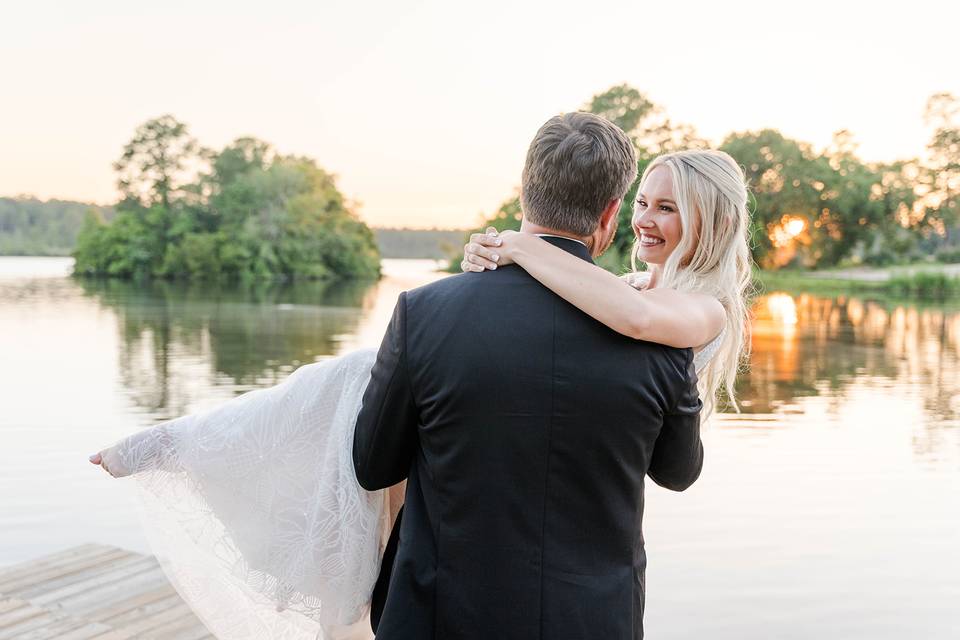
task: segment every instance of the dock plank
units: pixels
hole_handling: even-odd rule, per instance
[[[44,586],[37,586],[27,592],[16,593],[18,597],[30,599],[30,601],[42,604],[58,601],[65,601],[69,598],[78,594],[86,594],[93,590],[124,581],[128,578],[146,572],[163,573],[151,558],[132,558],[132,562],[123,561],[91,575],[84,575],[80,580],[49,589]]]
[[[152,608],[158,603],[172,597],[180,598],[172,586],[166,584],[158,588],[137,594],[133,594],[126,598],[117,602],[109,603],[98,609],[94,609],[87,614],[88,619],[96,621],[107,621],[123,616],[137,616],[138,612]]]
[[[92,566],[126,556],[132,552],[116,549],[103,554],[97,554],[63,564],[39,570],[35,573],[24,575],[14,579],[0,582],[0,593],[11,593],[19,589],[48,580],[54,579],[84,570]]]
[[[80,547],[72,548],[40,558],[35,561],[31,561],[20,563],[6,567],[0,568],[0,585],[25,576],[34,575],[42,571],[60,566],[87,557],[108,553],[114,549],[101,545],[84,545]]]
[[[116,560],[89,567],[83,571],[10,591],[12,595],[33,601],[44,601],[39,598],[55,600],[68,595],[82,591],[89,586],[114,580],[130,573],[135,573],[144,568],[151,568],[157,566],[156,561],[152,558],[135,555],[131,555]]]
[[[154,557],[99,544],[85,544],[6,567],[0,567],[0,640],[124,640],[158,638],[173,640],[216,640],[174,590]]]
[[[3,627],[0,631],[0,640],[9,640],[13,638],[22,638],[27,633],[37,629],[51,625],[60,621],[63,617],[49,611],[43,611],[42,614],[23,619],[11,625]]]

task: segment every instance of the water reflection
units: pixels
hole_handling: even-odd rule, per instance
[[[118,357],[123,384],[136,404],[161,418],[184,413],[196,399],[194,391],[208,387],[230,385],[238,392],[276,383],[296,367],[335,352],[340,337],[355,330],[364,310],[370,306],[376,287],[368,282],[327,284],[314,282],[272,286],[215,288],[178,283],[160,282],[145,284],[111,281],[80,281],[84,293],[116,313],[120,337]]]
[[[82,293],[116,315],[119,338],[118,358],[121,382],[129,399],[156,420],[171,418],[248,390],[276,384],[298,366],[338,354],[345,349],[377,345],[399,291],[405,286],[417,286],[442,275],[429,272],[425,261],[390,262],[386,267],[388,277],[379,282],[364,281],[275,283],[245,286],[168,282],[133,283],[109,280],[78,280]],[[405,279],[413,262],[414,281]]]
[[[853,400],[867,398],[867,408],[859,418],[881,424],[890,420],[887,403],[892,400],[916,408],[914,443],[915,454],[929,460],[960,460],[960,446],[957,427],[960,405],[960,313],[952,307],[928,307],[909,302],[847,297],[830,297],[776,292],[760,297],[755,303],[750,368],[739,377],[737,386],[745,413],[759,414],[822,413],[835,420],[850,410]]]
[[[120,339],[118,358],[122,384],[132,402],[156,419],[166,419],[247,390],[276,383],[296,367],[359,346],[376,346],[397,294],[407,285],[423,284],[421,280],[406,283],[401,276],[382,283],[354,282],[330,284],[310,282],[254,287],[216,287],[163,282],[144,284],[110,281],[80,281],[83,294],[116,314]],[[932,459],[955,444],[960,395],[960,315],[954,309],[917,306],[904,302],[772,292],[755,300],[751,365],[738,379],[738,389],[745,414],[777,414],[776,428],[785,427],[784,414],[820,414],[837,419],[850,408],[853,396],[896,397],[917,404],[916,452]],[[861,419],[884,420],[884,416],[863,415]]]

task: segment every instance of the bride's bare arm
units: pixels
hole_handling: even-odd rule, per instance
[[[505,232],[495,237],[484,234],[475,235],[465,249],[464,270],[478,270],[515,262],[541,283],[581,310],[617,332],[632,338],[678,347],[699,347],[713,339],[721,330],[725,321],[725,312],[718,300],[705,294],[685,293],[665,288],[637,290],[624,280],[557,247],[532,234],[512,232]]]

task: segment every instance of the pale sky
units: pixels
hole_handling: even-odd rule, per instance
[[[867,161],[921,156],[930,133],[921,119],[925,102],[934,92],[960,93],[960,61],[954,32],[960,21],[960,2],[923,0],[895,3],[809,0],[805,3],[735,0],[726,2],[492,1],[349,2],[276,0],[272,2],[89,0],[85,2],[34,0],[0,7],[0,195],[24,194],[108,203],[116,199],[112,164],[139,123],[167,112],[184,121],[203,144],[217,148],[244,134],[270,141],[280,152],[310,155],[339,177],[339,186],[366,221],[376,226],[467,227],[491,212],[518,187],[526,147],[539,125],[553,114],[580,108],[592,95],[624,81],[637,87],[675,120],[692,124],[715,144],[730,132],[771,127],[822,148],[838,128],[852,130]]]

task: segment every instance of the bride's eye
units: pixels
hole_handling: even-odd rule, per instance
[[[638,199],[636,202],[638,207],[646,207],[647,205],[647,203],[642,199]]]

